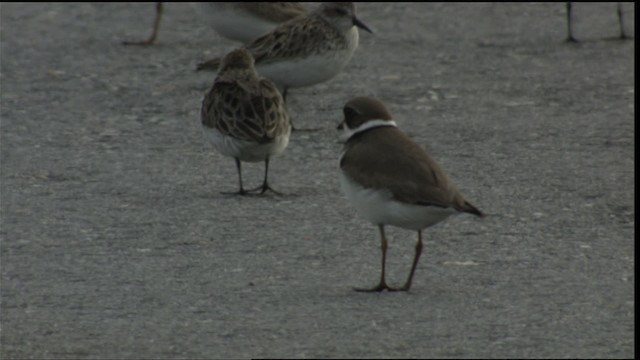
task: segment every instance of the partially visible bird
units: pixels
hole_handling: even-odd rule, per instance
[[[226,38],[246,44],[271,31],[281,24],[297,17],[308,15],[308,9],[299,2],[199,2],[197,4],[204,21],[210,25],[217,33]]]
[[[577,42],[578,40],[574,37],[573,33],[572,20],[572,2],[566,2],[567,32],[568,30],[567,41],[570,42]],[[621,2],[617,2],[617,14],[619,25],[620,32],[619,39],[628,39],[629,37],[625,32],[623,18],[623,11]]]
[[[274,29],[279,24],[299,16],[303,16],[309,12],[301,3],[297,2],[198,2],[196,10],[202,17],[203,22],[209,25],[220,35],[231,40],[247,43]],[[163,2],[156,2],[156,12],[151,35],[147,39],[138,41],[124,41],[124,45],[152,45],[156,40],[163,11]]]

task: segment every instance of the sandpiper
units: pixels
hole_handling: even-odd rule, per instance
[[[372,31],[356,17],[354,4],[350,2],[331,2],[321,4],[317,9],[306,16],[293,19],[280,25],[273,30],[245,46],[255,58],[256,68],[260,74],[272,80],[279,88],[285,100],[288,88],[308,86],[329,80],[337,75],[348,63],[358,45],[359,34],[357,28]],[[208,69],[217,71],[220,59],[216,58],[200,64],[198,70]]]
[[[267,179],[270,158],[283,152],[288,144],[291,131],[291,127],[283,98],[273,83],[256,72],[252,55],[246,50],[241,48],[232,51],[223,58],[220,69],[211,89],[204,98],[201,110],[201,120],[204,132],[219,152],[235,159],[239,178],[239,190],[237,194],[244,195],[249,192],[270,190],[276,193],[269,185]],[[261,186],[252,190],[245,190],[242,181],[241,162],[258,162],[265,161],[264,181]]]

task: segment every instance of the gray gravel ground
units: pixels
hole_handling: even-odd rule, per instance
[[[217,154],[202,141],[199,125],[200,102],[215,75],[192,71],[198,62],[231,49],[235,44],[216,35],[189,5],[168,2],[157,45],[143,48],[121,46],[120,40],[147,37],[153,15],[153,4],[5,4],[0,5],[1,54],[1,358],[27,358],[460,357],[609,357],[634,357],[634,40],[619,41],[615,4],[595,3],[575,5],[577,44],[567,44],[563,3],[369,3],[359,4],[359,16],[376,34],[361,33],[361,44],[346,71],[328,83],[290,92],[290,111],[299,127],[321,127],[320,131],[294,133],[286,153],[272,161],[271,184],[287,196],[242,197],[219,194],[237,189],[234,161]],[[425,249],[410,293],[356,294],[351,287],[374,285],[378,278],[380,255],[376,228],[359,218],[339,190],[336,167],[340,149],[335,128],[346,100],[359,95],[376,95],[388,105],[402,129],[431,152],[469,200],[490,215],[485,220],[462,215],[427,230]],[[390,227],[389,283],[402,284],[410,267],[416,233]],[[262,164],[244,166],[247,187],[261,183]],[[634,4],[624,3],[627,32],[634,32]]]

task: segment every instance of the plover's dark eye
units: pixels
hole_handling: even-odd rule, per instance
[[[352,119],[358,115],[360,114],[354,109],[350,107],[345,107],[343,111],[344,112],[345,120],[349,120]]]
[[[359,114],[356,110],[350,107],[346,107],[343,109],[345,120],[345,124],[350,128],[352,128],[353,122],[353,121]]]

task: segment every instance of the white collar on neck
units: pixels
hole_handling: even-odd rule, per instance
[[[396,121],[390,120],[391,121],[376,119],[378,120],[374,120],[368,121],[362,124],[354,129],[349,129],[344,123],[344,128],[343,133],[340,137],[341,142],[346,142],[348,139],[357,134],[365,131],[372,128],[386,126],[390,126],[397,127]]]

